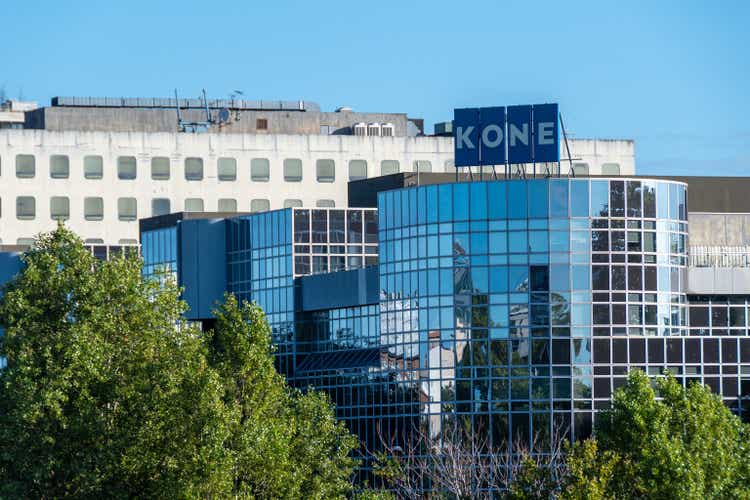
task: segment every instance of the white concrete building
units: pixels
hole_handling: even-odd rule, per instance
[[[213,131],[201,133],[135,131],[131,132],[30,129],[0,131],[0,244],[28,244],[35,234],[54,228],[59,218],[91,244],[106,245],[137,244],[139,218],[179,211],[249,212],[293,206],[346,206],[348,180],[405,172],[453,172],[453,139],[449,137],[407,135],[408,123],[405,115],[393,115],[391,121],[396,124],[391,136],[309,134],[334,114],[338,128],[348,120],[340,114],[315,112],[304,117],[307,122],[320,115],[305,131],[286,133]],[[635,171],[633,141],[575,140],[570,141],[576,174],[634,175]],[[362,116],[351,112],[352,132]],[[48,123],[51,107],[31,112],[38,114],[46,109]],[[569,163],[562,163],[562,174],[568,173]],[[254,126],[264,118],[255,118]]]

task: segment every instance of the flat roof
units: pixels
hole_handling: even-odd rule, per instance
[[[622,179],[665,180],[685,183],[688,187],[688,212],[735,213],[750,213],[750,177],[671,176],[657,176],[629,175]],[[457,182],[471,182],[466,171],[460,171],[458,176],[454,173],[401,173],[349,182],[348,187],[348,203],[350,207],[376,207],[378,192],[419,185],[430,185]],[[491,173],[486,173],[482,176],[473,172],[473,180],[495,180]],[[617,178],[617,176],[586,176],[581,178]],[[546,178],[537,175],[537,179]],[[571,178],[566,176],[561,178]]]

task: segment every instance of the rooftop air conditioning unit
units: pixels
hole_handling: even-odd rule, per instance
[[[384,123],[381,128],[381,135],[384,137],[393,137],[395,134],[395,127],[393,123]]]
[[[370,123],[367,127],[367,135],[370,136],[380,136],[381,134],[381,127],[379,123]]]
[[[360,123],[356,123],[353,127],[355,137],[356,136],[366,136],[367,134],[367,126],[365,123],[361,122]]]

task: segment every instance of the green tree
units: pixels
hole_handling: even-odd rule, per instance
[[[230,431],[230,417],[222,401],[222,387],[215,373],[207,364],[199,331],[180,321],[184,306],[173,283],[159,284],[141,279],[139,260],[120,258],[98,263],[71,232],[61,227],[37,240],[35,248],[25,255],[25,270],[5,288],[0,308],[0,321],[6,332],[0,343],[0,354],[7,359],[7,367],[0,372],[0,497],[99,497],[105,492],[109,496],[187,497],[212,495],[227,489],[232,458],[223,445]]]
[[[616,498],[613,493],[614,475],[618,466],[625,465],[617,453],[610,451],[599,451],[596,439],[588,439],[582,442],[577,442],[568,451],[566,462],[567,473],[563,481],[560,497],[567,500],[607,500]]]
[[[230,295],[218,309],[216,329],[205,334],[184,319],[185,304],[179,299],[180,291],[170,279],[143,279],[139,258],[116,258],[106,263],[95,260],[76,236],[62,227],[38,239],[34,248],[24,256],[25,268],[5,289],[0,306],[0,323],[6,330],[0,342],[0,354],[7,359],[7,367],[0,371],[0,498],[84,497],[211,498],[341,498],[351,493],[350,477],[355,463],[349,455],[358,442],[335,417],[327,396],[311,391],[304,394],[290,388],[274,368],[269,328],[259,307],[239,303]]]
[[[343,424],[335,419],[330,402],[324,394],[312,391],[305,393],[288,388],[283,378],[274,370],[270,332],[261,308],[247,303],[238,304],[234,296],[228,294],[224,303],[214,312],[217,319],[215,331],[209,332],[210,362],[221,375],[225,389],[225,399],[238,415],[233,428],[230,448],[236,456],[234,494],[249,495],[260,498],[278,497],[291,498],[332,498],[343,497],[351,492],[350,478],[355,462],[350,457],[351,451],[358,445],[356,438],[349,433]]]
[[[748,446],[748,426],[740,421],[708,387],[696,383],[685,388],[671,375],[658,378],[653,383],[642,371],[634,370],[630,374],[627,384],[615,393],[611,410],[602,413],[597,419],[596,434],[601,452],[617,454],[622,459],[613,461],[613,455],[597,454],[596,466],[601,470],[607,463],[616,463],[611,488],[615,497],[696,499],[703,498],[746,498],[750,496],[750,456]]]

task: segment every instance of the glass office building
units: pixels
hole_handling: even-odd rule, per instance
[[[747,418],[746,395],[750,394],[749,278],[746,293],[715,294],[696,280],[689,260],[687,184],[676,180],[637,178],[544,178],[434,184],[393,189],[374,188],[377,208],[319,209],[295,208],[214,220],[210,239],[184,222],[173,245],[170,232],[154,233],[159,224],[141,224],[146,274],[157,265],[175,266],[191,306],[192,319],[207,319],[207,308],[190,303],[218,299],[225,290],[263,306],[272,327],[280,369],[293,385],[327,390],[335,403],[337,414],[363,442],[363,450],[377,450],[383,442],[407,444],[416,432],[438,438],[456,416],[498,447],[517,442],[545,444],[555,437],[582,438],[591,434],[597,411],[609,407],[613,391],[625,383],[628,371],[637,367],[654,376],[669,370],[683,382],[707,383],[736,412]],[[191,296],[190,289],[207,290],[206,276],[220,276],[207,295]],[[214,247],[221,249],[209,258],[202,255]]]

